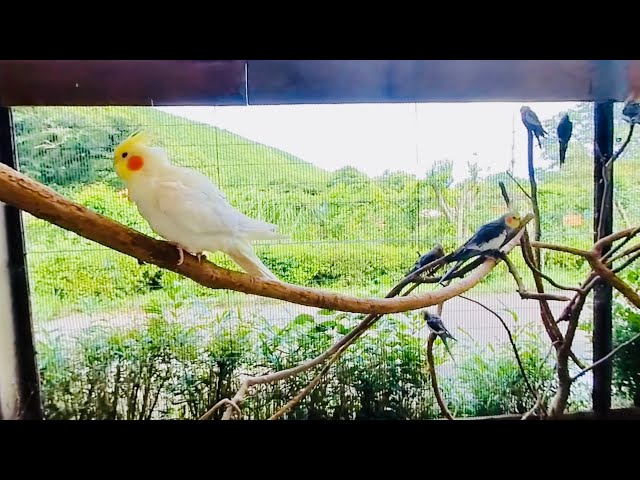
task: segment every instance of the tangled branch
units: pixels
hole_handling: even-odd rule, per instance
[[[294,367],[277,372],[248,378],[243,382],[239,390],[233,397],[222,418],[224,420],[231,419],[237,406],[243,402],[250,388],[261,384],[274,383],[292,377],[319,365],[335,355],[335,362],[343,351],[356,341],[361,336],[377,321],[382,318],[383,314],[369,314],[352,330],[329,349],[315,358]],[[438,267],[441,263],[440,258],[404,278],[386,297],[390,298],[400,294],[404,286],[409,284],[409,278],[417,279],[419,275]],[[530,215],[524,217],[522,228],[501,251],[506,255],[518,244],[527,222],[531,219]],[[292,406],[296,406],[317,384],[315,380],[300,392]],[[212,414],[210,410],[203,417],[210,418]],[[476,276],[479,268],[468,278]],[[445,300],[438,304],[440,309]],[[451,287],[446,287],[441,290],[444,290]]]

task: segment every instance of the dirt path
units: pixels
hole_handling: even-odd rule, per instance
[[[472,303],[460,298],[455,298],[446,303],[443,318],[447,327],[460,343],[476,349],[483,349],[489,346],[509,342],[504,328],[494,316]],[[145,315],[141,308],[126,311],[71,315],[47,322],[36,324],[35,329],[37,337],[53,335],[63,340],[71,340],[86,329],[95,327],[122,328],[144,325]],[[523,301],[515,294],[491,294],[469,296],[482,302],[499,313],[513,332],[521,335],[532,335],[522,332],[521,327],[528,326],[536,332],[541,340],[547,343],[546,335],[539,320],[539,304],[534,301]],[[282,302],[259,299],[255,301],[248,301],[242,308],[243,318],[262,317],[274,324],[284,325],[301,313],[315,313],[318,309]],[[175,320],[181,323],[191,325],[208,322],[212,317],[223,313],[226,309],[224,305],[210,306],[203,302],[197,302],[189,308],[184,308]],[[588,334],[578,330],[574,344],[575,353],[587,361],[591,358],[591,345]],[[565,302],[549,302],[556,317],[562,310]],[[582,320],[586,321],[591,319],[591,307],[589,302],[583,312]],[[517,320],[505,309],[513,310],[517,315]],[[560,325],[563,331],[566,327],[566,323]],[[426,330],[419,335],[428,335]]]

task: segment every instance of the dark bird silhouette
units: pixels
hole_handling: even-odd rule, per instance
[[[562,167],[565,161],[568,144],[571,138],[573,125],[569,118],[568,114],[565,114],[562,118],[558,125],[557,130],[557,134],[559,143],[560,153],[560,166]]]
[[[520,110],[522,121],[526,128],[533,133],[538,141],[540,149],[542,147],[540,137],[545,137],[548,133],[544,129],[536,114],[527,106],[522,106]]]
[[[441,244],[436,244],[433,249],[418,258],[413,267],[407,272],[407,276],[416,271],[420,268],[427,265],[444,256],[444,252],[443,248]]]

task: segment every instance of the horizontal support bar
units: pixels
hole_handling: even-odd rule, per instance
[[[197,105],[246,105],[246,77],[245,60],[216,61],[158,60],[74,60],[18,61],[2,60],[0,64],[0,106],[56,106],[71,105],[86,106],[117,105],[144,106]]]
[[[624,100],[633,86],[640,91],[640,60],[389,60],[249,60],[208,61],[180,60],[41,60],[2,60],[0,64],[0,106],[71,105],[215,105],[401,102],[580,101]]]
[[[346,60],[299,61],[295,60],[271,61],[247,61],[249,104],[342,103],[410,102],[571,101],[624,100],[629,90],[628,61],[554,60],[403,60],[350,61]]]

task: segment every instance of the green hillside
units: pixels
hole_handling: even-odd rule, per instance
[[[330,174],[287,153],[249,140],[222,129],[184,119],[152,108],[140,107],[40,107],[14,109],[14,115],[21,165],[26,173],[46,184],[64,186],[100,180],[113,185],[119,184],[112,169],[112,149],[135,128],[149,128],[157,139],[159,144],[165,147],[174,163],[196,168],[210,175],[224,186],[247,185],[247,179],[251,177],[251,186],[262,187],[272,185],[295,184],[313,177],[320,181],[326,181]]]

